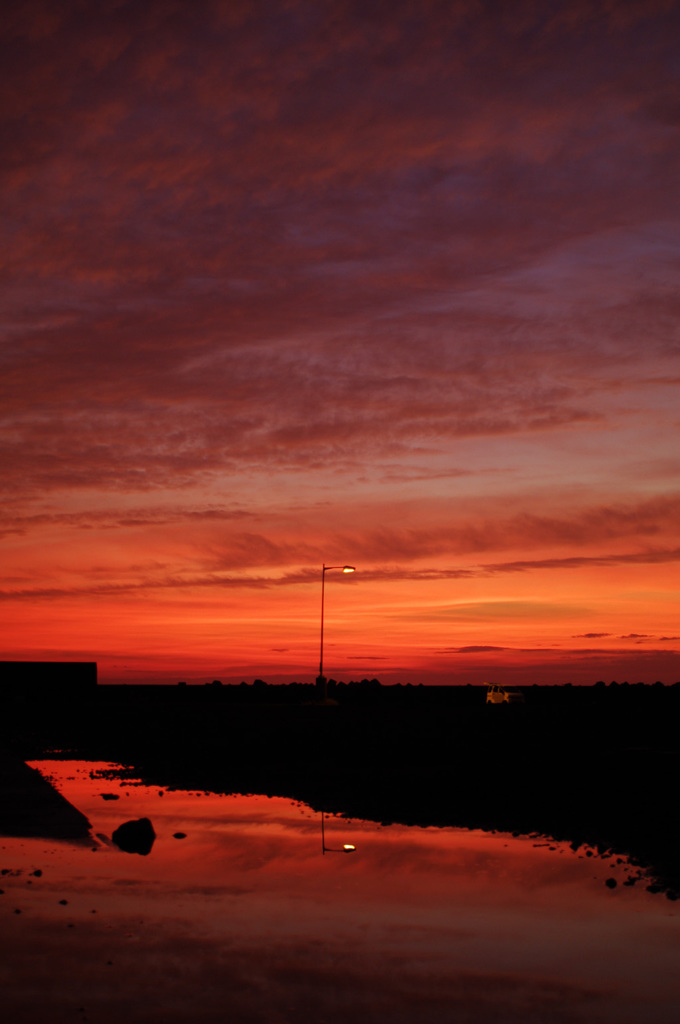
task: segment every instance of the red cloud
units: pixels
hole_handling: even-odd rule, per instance
[[[248,586],[260,590],[312,580],[329,550],[351,551],[371,582],[475,581],[534,572],[669,564],[677,560],[678,497],[673,490],[678,291],[673,198],[680,174],[676,124],[678,10],[668,3],[539,5],[522,0],[497,10],[466,0],[443,4],[267,2],[56,4],[19,0],[0,24],[0,158],[3,313],[0,435],[4,533],[18,552],[5,580],[6,596],[38,597]]]

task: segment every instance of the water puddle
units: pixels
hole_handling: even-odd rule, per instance
[[[680,1012],[680,931],[677,905],[647,892],[635,869],[619,858],[604,859],[547,840],[453,829],[413,828],[325,816],[323,842],[321,816],[304,805],[277,798],[174,792],[113,780],[100,774],[113,766],[89,762],[45,761],[32,763],[91,821],[95,841],[78,845],[43,840],[0,838],[3,1001],[12,1024],[85,1020],[100,1022],[270,1022],[447,1022],[672,1024]],[[147,856],[121,851],[110,838],[123,821],[150,818],[157,838]]]

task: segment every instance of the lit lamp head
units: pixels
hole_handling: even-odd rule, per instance
[[[343,844],[343,851],[346,852],[354,852],[356,849],[355,845],[351,844]]]
[[[356,571],[355,567],[346,565],[342,567],[343,574],[344,573],[350,573]]]

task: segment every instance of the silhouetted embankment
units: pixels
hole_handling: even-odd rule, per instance
[[[0,748],[0,835],[45,838],[65,840],[87,840],[90,836],[90,824],[87,818],[54,789],[39,773],[25,764],[17,755]]]
[[[650,871],[654,886],[674,898],[680,893],[680,829],[675,812],[680,760],[680,686],[527,687],[525,704],[487,706],[483,687],[384,687],[371,683],[363,686],[330,689],[338,705],[313,706],[313,688],[266,687],[100,687],[92,700],[76,708],[59,706],[23,714],[18,708],[9,740],[23,757],[41,757],[57,749],[71,756],[125,763],[147,782],[161,786],[220,792],[255,792],[301,799],[317,808],[372,820],[424,825],[457,826],[541,834],[629,856]]]

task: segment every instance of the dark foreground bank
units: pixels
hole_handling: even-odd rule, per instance
[[[382,687],[374,684],[334,692],[339,704],[320,706],[305,702],[313,693],[275,687],[229,687],[101,687],[85,702],[16,703],[8,709],[3,728],[5,744],[24,759],[58,755],[123,763],[147,784],[216,792],[264,793],[303,800],[314,807],[376,821],[479,828],[544,835],[598,848],[601,853],[627,855],[649,871],[652,887],[675,900],[680,894],[680,826],[676,812],[680,759],[680,686],[527,687],[525,704],[487,706],[483,687]]]

